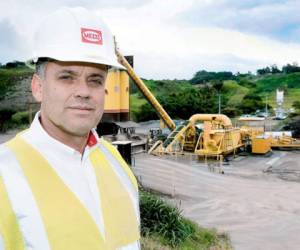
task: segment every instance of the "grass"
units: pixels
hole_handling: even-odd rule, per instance
[[[5,132],[10,129],[24,129],[28,128],[30,122],[29,119],[29,112],[27,111],[22,111],[16,112],[16,110],[8,109],[0,109],[0,132]]]
[[[213,230],[201,228],[197,226],[199,228],[195,230],[194,235],[192,235],[180,244],[176,246],[172,246],[168,245],[162,237],[158,235],[144,236],[141,237],[141,249],[144,250],[231,250],[233,249],[230,243],[229,238],[227,234],[220,234]]]
[[[235,81],[225,81],[224,84],[222,91],[222,93],[228,97],[228,100],[227,105],[230,106],[235,106],[241,102],[246,94],[249,92],[249,89],[245,87],[241,86]]]
[[[158,237],[150,236],[145,236],[147,237],[142,237],[140,241],[141,245],[141,249],[144,250],[171,250],[171,247],[164,245],[162,245]]]
[[[241,103],[244,97],[249,91],[253,91],[259,95],[265,103],[266,95],[268,99],[268,104],[273,107],[277,107],[276,98],[276,89],[281,88],[285,89],[284,98],[284,108],[291,108],[294,101],[300,100],[300,73],[293,73],[291,74],[279,74],[266,76],[262,77],[258,77],[256,81],[255,80],[256,86],[255,88],[250,88],[241,86],[235,81],[225,81],[223,86],[222,93],[227,98],[228,102],[227,101],[226,106],[235,106]]]
[[[281,74],[266,76],[256,81],[257,87],[254,91],[260,95],[260,96],[265,98],[266,95],[268,95],[268,99],[271,106],[275,107],[276,105],[276,89],[279,88],[284,89],[285,93],[284,94],[284,104],[285,108],[290,108],[292,105],[294,101],[299,100],[300,96],[300,73],[293,73],[289,74]]]
[[[292,107],[293,102],[295,101],[299,101],[300,99],[300,88],[298,89],[294,89],[286,91],[284,98],[284,105],[287,109],[288,108]]]
[[[33,71],[30,69],[24,66],[24,67],[15,68],[7,69],[1,68],[0,71],[0,100],[4,98],[7,93],[11,88],[13,86],[17,83],[20,78],[25,77],[31,74],[32,74]]]
[[[290,88],[288,89],[296,88],[300,88],[300,73],[293,73],[289,74],[279,74],[266,76],[256,81],[257,87],[257,92],[270,92],[275,90],[278,88]]]
[[[288,90],[284,92],[284,103],[283,107],[287,109],[292,107],[294,101],[296,101],[300,100],[300,88],[295,88],[291,89],[286,89]],[[268,93],[262,93],[261,96],[264,102],[266,97],[267,96],[269,105],[275,108],[277,106],[276,99],[276,90],[275,90]]]
[[[225,234],[219,234],[215,229],[206,229],[199,226],[195,223],[188,219],[184,218],[178,208],[172,206],[163,201],[162,199],[148,192],[141,191],[140,196],[141,226],[142,239],[141,240],[142,249],[146,250],[163,249],[167,250],[170,249],[186,250],[193,249],[212,249],[216,250],[223,249],[232,249],[230,243],[228,236]]]
[[[146,99],[142,97],[141,99],[138,94],[139,93],[134,93],[136,94],[131,94],[130,97],[130,115],[131,119],[136,120],[135,118],[135,114],[139,112],[140,111],[140,107],[144,104],[148,102],[147,101]]]

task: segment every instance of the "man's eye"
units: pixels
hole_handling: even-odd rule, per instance
[[[103,83],[102,79],[90,79],[89,82],[95,85],[102,85]]]
[[[58,79],[65,80],[73,80],[73,77],[70,75],[62,75],[58,77],[60,78]]]

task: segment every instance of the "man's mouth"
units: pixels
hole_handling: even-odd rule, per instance
[[[70,105],[69,108],[74,109],[85,109],[90,110],[94,109],[94,107],[90,105]]]
[[[77,111],[84,111],[82,112],[87,111],[85,112],[93,111],[94,109],[93,107],[89,106],[84,106],[78,105],[80,106],[72,106],[68,107],[69,109]]]

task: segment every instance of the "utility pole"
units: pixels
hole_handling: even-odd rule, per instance
[[[265,111],[266,117],[270,116],[268,114],[268,97],[266,94],[266,99],[265,104],[266,102],[265,107]]]
[[[221,114],[221,91],[219,91],[218,94],[218,114]]]
[[[212,83],[213,88],[216,90],[218,97],[218,113],[221,114],[221,90],[223,86],[223,81],[217,80],[213,80]]]

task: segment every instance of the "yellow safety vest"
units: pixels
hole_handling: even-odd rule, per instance
[[[105,237],[103,238],[94,221],[86,209],[57,175],[53,169],[42,155],[20,137],[21,136],[17,136],[6,144],[15,155],[21,167],[28,182],[40,212],[48,237],[51,250],[113,250],[133,243],[139,240],[139,223],[132,200],[104,155],[99,148],[95,147],[90,154],[90,160],[94,168],[100,195],[105,232]],[[0,175],[0,233],[2,234],[6,250],[24,250],[24,241],[17,220],[10,203],[3,181]],[[137,192],[137,182],[131,171],[127,165],[114,147],[102,139],[101,142],[117,160],[130,179]]]

